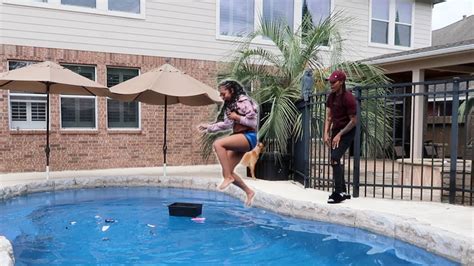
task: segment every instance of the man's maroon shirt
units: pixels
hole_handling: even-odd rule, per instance
[[[326,106],[330,109],[331,113],[332,125],[332,134],[333,136],[341,130],[349,123],[351,115],[356,115],[356,111],[357,104],[354,96],[351,91],[342,91],[340,95],[338,95],[334,92],[331,92],[327,99]]]

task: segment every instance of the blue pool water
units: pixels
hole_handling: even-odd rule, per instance
[[[290,218],[257,208],[244,208],[241,202],[223,193],[195,190],[139,187],[141,188],[109,188],[74,190],[32,194],[0,202],[0,235],[4,235],[12,242],[17,265],[122,264],[181,264],[198,265],[202,264],[251,265],[331,265],[340,264],[363,265],[408,265],[413,264],[436,265],[455,265],[452,262],[411,245],[389,238],[358,229],[320,222]],[[169,217],[167,206],[174,202],[188,202],[203,203],[203,212],[201,216],[206,218],[204,223],[198,223],[186,217]],[[114,223],[106,223],[105,219],[114,219]]]

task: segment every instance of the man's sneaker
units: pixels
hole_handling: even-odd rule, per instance
[[[351,195],[346,192],[342,192],[341,194],[344,198],[345,199],[351,199]]]
[[[339,193],[333,192],[329,197],[327,203],[332,204],[340,203],[341,202],[345,200],[345,198]]]

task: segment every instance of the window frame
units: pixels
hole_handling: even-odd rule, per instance
[[[382,21],[384,20],[373,18],[372,13],[373,1],[375,0],[370,0],[369,7],[369,21],[368,25],[369,29],[368,34],[368,47],[387,48],[399,50],[410,50],[414,48],[414,38],[415,18],[416,0],[410,0],[412,5],[411,12],[411,24],[404,23],[400,22],[396,22],[396,0],[389,0],[389,5],[388,38],[388,42],[387,44],[372,42],[372,20]],[[396,24],[410,26],[410,46],[395,45],[395,28]]]
[[[142,116],[141,111],[141,102],[138,101],[138,126],[137,128],[133,127],[129,128],[125,128],[109,127],[108,116],[108,100],[115,100],[115,99],[108,97],[106,97],[106,102],[105,106],[106,112],[105,111],[106,117],[106,127],[107,131],[115,132],[128,131],[126,132],[134,131],[138,132],[142,130],[142,125],[141,120]],[[137,69],[138,71],[138,76],[142,75],[141,74],[141,69],[139,68],[129,67],[111,66],[107,66],[106,69],[106,76],[107,78],[108,70],[109,68],[118,69]]]
[[[124,131],[140,131],[142,130],[141,115],[141,102],[137,102],[138,104],[138,127],[127,127],[129,128],[123,127],[109,127],[108,116],[108,102],[106,102],[106,126],[108,131],[113,131],[117,132]],[[106,100],[115,100],[115,99],[108,97],[106,97]]]
[[[98,105],[97,96],[74,95],[73,95],[60,95],[59,108],[59,117],[60,131],[97,131],[98,129]],[[62,105],[62,101],[60,101],[64,98],[79,98],[94,99],[94,106],[95,110],[94,114],[95,118],[95,123],[94,127],[90,127],[86,128],[82,127],[63,127],[62,120],[62,113],[61,109]]]
[[[108,0],[96,0],[96,8],[84,7],[80,6],[68,5],[61,4],[61,0],[48,0],[48,2],[38,2],[31,0],[25,0],[21,1],[15,0],[3,0],[4,4],[16,5],[33,7],[51,9],[69,11],[81,13],[85,13],[101,15],[110,16],[129,18],[146,20],[146,0],[140,0],[140,13],[135,13],[119,11],[113,11],[108,9]]]
[[[47,127],[41,128],[27,128],[13,127],[12,113],[11,96],[27,96],[42,97],[45,99],[43,100],[29,100],[24,102],[31,103],[35,102],[37,103],[39,102],[47,104],[47,95],[45,94],[20,93],[18,93],[9,91],[8,89],[8,106],[9,126],[9,130],[12,131],[42,131],[46,131]],[[50,117],[51,119],[51,101],[48,109]],[[25,121],[25,123],[33,123],[33,121]],[[50,118],[49,125],[49,129],[51,124],[51,120]],[[47,123],[47,121],[44,121],[45,126]]]
[[[97,131],[98,129],[98,105],[97,96],[85,95],[68,95],[60,94],[59,97],[59,118],[60,130],[63,131]],[[93,127],[88,128],[74,127],[63,127],[62,120],[62,99],[64,98],[94,98],[95,114],[95,126]],[[97,69],[96,65],[81,64],[65,63],[60,63],[61,66],[76,66],[93,67],[94,69],[94,78],[93,82],[97,80]]]
[[[304,0],[295,0],[295,4],[299,5],[300,8],[297,9],[295,15],[297,15],[297,19],[295,22],[295,30],[299,28],[301,26],[303,19],[303,13],[302,11]],[[330,6],[329,15],[331,15],[335,8],[334,2],[337,0],[327,0],[330,1]],[[321,45],[320,48],[320,50],[325,51],[329,51],[331,50],[331,46],[329,45],[330,46]]]
[[[216,0],[216,29],[215,36],[216,40],[225,41],[237,42],[241,42],[245,41],[245,37],[232,36],[220,34],[220,4],[222,0]],[[297,31],[302,22],[302,16],[303,0],[293,0],[294,4],[293,13],[293,31]],[[263,0],[255,0],[254,9],[254,30],[260,26],[260,18],[263,14]],[[274,45],[272,41],[267,39],[263,38],[263,36],[256,36],[252,42],[252,43],[266,45]],[[330,13],[332,13],[334,9],[334,0],[327,0],[330,1]],[[322,46],[321,49],[328,49],[328,46]]]
[[[25,128],[13,127],[12,115],[11,96],[23,96],[32,97],[30,96],[39,97],[44,97],[44,101],[47,105],[47,94],[39,93],[37,94],[25,92],[17,92],[8,90],[7,92],[8,100],[8,126],[10,131],[20,132],[21,131],[33,131],[42,132],[42,131],[46,132],[47,129],[46,126],[50,128],[51,130],[51,120],[50,118],[49,125],[46,125],[48,121],[44,121],[45,127],[43,128]],[[15,59],[10,59],[12,60],[7,60],[7,69],[9,69],[9,66],[10,62],[14,61],[19,62],[26,62],[33,63],[31,64],[39,63],[39,61]],[[51,100],[48,107],[49,116],[51,119]],[[42,101],[26,101],[29,102],[44,102]],[[32,121],[26,121],[29,122],[34,122]]]
[[[111,0],[106,0],[107,4],[107,8],[106,10],[110,12],[118,12],[130,14],[135,14],[139,15],[141,14],[143,10],[142,8],[144,8],[144,2],[147,2],[143,0],[138,0],[139,2],[139,11],[138,13],[123,11],[115,10],[111,10],[109,7],[109,1]]]

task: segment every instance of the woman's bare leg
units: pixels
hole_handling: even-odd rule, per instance
[[[245,205],[247,206],[251,206],[253,199],[255,195],[255,192],[247,186],[243,180],[239,175],[234,172],[236,166],[237,166],[241,159],[244,154],[244,152],[227,151],[228,157],[232,171],[232,174],[234,178],[234,180],[233,184],[237,186],[243,190],[246,194],[246,198]]]
[[[223,189],[227,188],[227,187],[236,180],[232,174],[233,168],[229,160],[227,152],[232,151],[238,152],[243,154],[244,152],[248,151],[249,147],[248,141],[243,134],[237,134],[229,136],[216,140],[213,145],[215,151],[222,167],[222,172],[224,179],[222,183],[219,187],[219,189]]]

